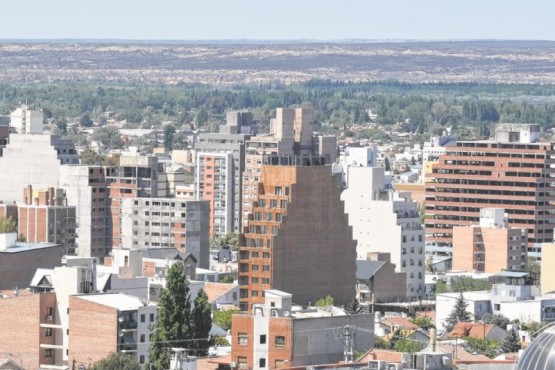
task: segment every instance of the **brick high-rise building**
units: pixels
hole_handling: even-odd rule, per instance
[[[254,136],[247,140],[245,146],[245,166],[243,177],[242,197],[243,201],[242,208],[242,222],[245,227],[252,209],[252,203],[257,195],[258,183],[260,181],[262,164],[264,156],[271,154],[284,155],[312,155],[324,157],[327,164],[334,163],[337,156],[336,138],[332,136],[313,136],[313,109],[308,107],[300,108],[276,108],[276,118],[271,120],[270,134]]]
[[[426,240],[442,243],[452,243],[454,226],[461,226],[479,223],[480,208],[504,208],[508,215],[508,227],[528,228],[528,242],[529,252],[539,252],[540,243],[553,241],[553,225],[552,220],[555,214],[555,187],[554,183],[555,167],[555,143],[534,142],[539,138],[539,127],[535,125],[514,125],[504,124],[497,127],[496,141],[457,142],[455,146],[447,147],[446,154],[440,156],[439,163],[434,165],[426,186]]]
[[[336,177],[332,175],[330,166],[323,165],[325,161],[322,157],[297,156],[279,157],[266,156],[264,160],[261,177],[254,206],[240,243],[239,279],[242,310],[250,310],[255,303],[264,303],[263,290],[278,289],[293,293],[298,304],[314,303],[328,294],[334,296],[336,304],[341,305],[353,300],[355,293],[356,250],[351,228],[348,224]]]

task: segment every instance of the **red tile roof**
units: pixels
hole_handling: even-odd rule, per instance
[[[487,336],[494,326],[494,324],[471,323],[465,322],[459,322],[454,326],[452,330],[448,335],[449,338],[453,338],[470,337],[479,339],[483,339]]]
[[[415,330],[419,328],[416,324],[412,323],[408,318],[398,316],[393,316],[391,317],[386,317],[381,320],[381,323],[390,327],[394,327],[402,329]]]
[[[211,303],[221,296],[233,289],[237,285],[226,283],[216,283],[206,282],[204,285],[204,290],[208,297],[208,301]]]
[[[362,357],[357,360],[357,362],[367,362],[371,360],[381,360],[390,363],[402,363],[402,357],[403,353],[401,352],[391,350],[379,349],[375,348],[365,353]]]

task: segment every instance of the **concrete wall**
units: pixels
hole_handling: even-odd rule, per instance
[[[555,243],[546,243],[542,245],[541,260],[541,293],[544,294],[555,291],[555,269],[552,267],[555,266]]]
[[[343,328],[348,325],[354,327],[351,332],[356,334],[355,347],[355,352],[365,352],[374,347],[374,316],[371,314],[360,314],[356,315],[317,318],[297,319],[293,320],[293,335],[294,337],[292,366],[311,365],[336,363],[343,360],[344,344],[342,339],[337,336],[343,334]]]
[[[15,252],[0,252],[0,289],[13,289],[17,287],[21,289],[28,287],[34,275],[37,268],[53,268],[61,265],[61,258],[63,254],[63,248],[60,244],[52,247],[33,249],[27,251]]]

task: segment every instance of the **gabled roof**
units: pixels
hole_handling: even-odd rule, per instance
[[[361,260],[357,260],[356,263],[357,268],[356,273],[356,278],[359,280],[365,280],[369,279],[374,276],[379,269],[387,262],[383,261],[377,261]]]
[[[14,370],[18,369],[24,370],[24,368],[22,367],[16,362],[10,358],[8,358],[4,359],[0,358],[0,369],[5,369],[3,368],[10,369],[14,369]]]
[[[219,283],[205,282],[204,286],[204,290],[208,297],[208,301],[211,303],[215,301],[218,298],[236,288],[238,286],[235,284],[223,283]]]
[[[398,316],[393,316],[389,317],[386,317],[381,320],[381,324],[391,327],[400,328],[400,329],[417,330],[419,327],[408,319],[404,317]]]
[[[193,262],[198,262],[194,255],[188,252],[181,252],[173,248],[151,248],[142,250],[142,255],[144,258],[163,259],[173,260],[180,259],[184,261],[191,257],[195,261]]]
[[[51,276],[54,270],[52,269],[37,268],[29,286],[32,287],[52,287],[52,283]]]
[[[458,322],[451,331],[448,335],[449,338],[453,338],[470,337],[480,339],[484,339],[495,326],[494,324],[471,323],[467,322]]]
[[[397,351],[374,348],[365,353],[362,357],[357,360],[357,362],[367,362],[373,360],[379,360],[384,361],[388,363],[401,363],[402,359],[403,353]]]

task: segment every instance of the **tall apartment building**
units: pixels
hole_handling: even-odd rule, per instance
[[[541,243],[553,241],[553,226],[552,219],[555,214],[555,183],[553,183],[555,158],[555,144],[535,142],[539,137],[539,125],[518,125],[502,124],[497,127],[496,141],[457,142],[456,146],[447,147],[445,155],[440,156],[439,162],[432,167],[432,171],[426,184],[426,240],[441,243],[453,243],[453,226],[463,226],[479,223],[480,208],[504,208],[508,215],[508,227],[524,228],[528,230],[529,252],[539,252]]]
[[[148,303],[136,297],[121,293],[113,294],[103,293],[71,296],[69,300],[69,350],[69,363],[86,364],[93,364],[104,358],[108,357],[112,352],[127,354],[131,356],[142,365],[148,364],[148,348],[150,343],[151,325],[155,324],[157,315],[157,306],[153,303]]]
[[[453,241],[452,264],[453,270],[460,270],[473,272],[498,273],[502,270],[522,270],[526,268],[527,262],[527,230],[518,228],[508,228],[504,209],[481,209],[480,214],[480,225],[458,226],[453,227]]]
[[[228,112],[226,125],[220,126],[220,133],[200,133],[195,148],[197,153],[196,190],[197,200],[208,200],[211,205],[211,236],[222,236],[230,232],[240,233],[242,206],[241,182],[245,164],[245,142],[257,129],[250,113],[246,112]]]
[[[242,223],[245,227],[252,209],[252,205],[257,193],[257,185],[260,180],[263,157],[269,154],[282,155],[306,155],[323,156],[328,164],[334,163],[337,156],[336,138],[332,136],[313,136],[313,108],[303,107],[305,108],[276,108],[276,117],[270,121],[270,134],[254,136],[246,141],[245,156],[245,169],[243,175],[242,195],[243,199]]]
[[[60,173],[60,185],[65,191],[68,204],[76,207],[77,235],[77,255],[84,257],[102,257],[108,254],[111,249],[110,218],[110,208],[109,191],[106,177],[111,167],[95,166],[62,166]]]
[[[29,109],[25,104],[21,106],[11,113],[10,118],[10,125],[15,128],[15,131],[19,134],[43,134],[43,115],[42,111],[38,111]]]
[[[418,299],[424,295],[425,256],[424,249],[424,234],[416,202],[412,201],[408,193],[392,191],[386,188],[384,168],[361,167],[350,167],[348,173],[348,181],[349,187],[342,192],[341,198],[345,203],[345,209],[348,214],[349,222],[353,229],[353,237],[357,243],[357,259],[366,259],[370,252],[380,252],[389,253],[396,272],[406,273],[406,294],[408,299]]]
[[[255,305],[252,314],[234,314],[232,320],[232,345],[231,361],[235,363],[237,368],[244,370],[248,369],[257,370],[286,368],[322,364],[336,363],[344,360],[344,328],[349,327],[350,334],[357,337],[352,346],[355,352],[365,352],[373,347],[374,335],[373,314],[365,314],[347,315],[340,310],[333,308],[333,312],[311,307],[304,309],[292,305],[293,295],[277,290],[266,290],[264,296],[264,303]]]
[[[106,174],[106,180],[108,184],[108,189],[110,220],[111,243],[109,245],[114,248],[121,248],[122,244],[122,203],[124,198],[149,198],[164,197],[168,195],[168,187],[166,174],[164,172],[163,164],[158,162],[157,156],[143,156],[135,152],[126,152],[120,158],[120,162],[118,167],[111,167]]]
[[[56,136],[36,134],[10,134],[8,145],[3,149],[3,154],[0,158],[0,173],[4,174],[9,176],[0,181],[0,193],[3,199],[20,203],[24,200],[22,190],[29,184],[41,188],[55,187],[59,186],[61,168],[68,164],[79,164],[79,158],[71,141]]]
[[[209,269],[210,248],[209,229],[209,201],[182,200],[170,198],[127,198],[122,200],[122,249],[174,248],[193,254],[198,261],[199,267]]]
[[[65,248],[66,254],[74,255],[76,252],[76,229],[77,223],[75,206],[67,206],[67,202],[63,190],[51,188],[47,189],[33,189],[30,184],[24,190],[24,200],[23,204],[18,205],[18,233],[24,237],[26,242],[33,243],[51,243],[60,244]]]
[[[338,305],[346,304],[354,299],[356,279],[356,261],[355,246],[336,180],[322,157],[297,156],[277,157],[267,156],[264,163],[256,199],[244,233],[241,238],[239,257],[239,275],[241,310],[250,310],[253,304],[264,303],[263,290],[278,289],[292,293],[298,303],[305,305],[331,294]]]

